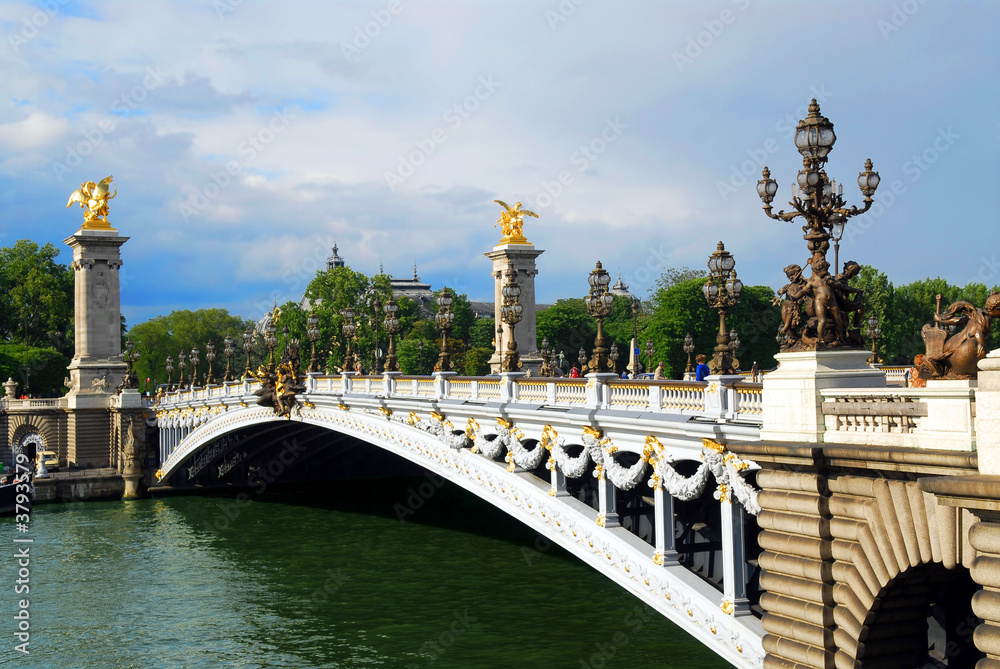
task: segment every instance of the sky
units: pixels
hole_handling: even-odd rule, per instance
[[[839,257],[879,267],[897,284],[935,275],[956,283],[1000,284],[996,229],[1000,199],[995,177],[1000,136],[998,93],[1000,2],[866,0],[820,3],[783,1],[413,0],[187,0],[2,2],[0,12],[0,246],[25,238],[63,248],[62,263],[72,259],[63,241],[81,225],[81,209],[63,205],[80,183],[113,175],[118,189],[108,220],[130,241],[123,247],[122,306],[130,324],[180,309],[219,307],[256,319],[275,301],[297,300],[336,242],[350,268],[409,278],[416,262],[421,279],[481,299],[493,298],[488,252],[499,240],[497,199],[535,211],[539,219],[526,219],[525,236],[540,250],[536,288],[539,303],[587,294],[587,275],[598,259],[644,298],[667,267],[702,267],[720,239],[733,254],[744,283],[781,286],[783,266],[809,257],[799,223],[775,222],[764,215],[754,186],[765,163],[779,184],[777,203],[786,202],[801,160],[792,143],[793,128],[815,97],[838,134],[826,171],[843,185],[849,203],[861,203],[856,178],[869,157],[882,177],[874,209],[848,223]]]

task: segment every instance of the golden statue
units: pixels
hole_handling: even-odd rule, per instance
[[[504,202],[499,200],[493,200],[504,208],[496,222],[501,224],[503,235],[501,243],[527,244],[529,243],[523,235],[523,216],[539,217],[536,213],[526,210],[521,210],[521,203],[517,202],[513,208],[508,205]]]
[[[84,182],[79,189],[72,193],[67,204],[67,209],[74,203],[79,203],[84,210],[84,223],[81,229],[91,229],[112,230],[107,218],[109,212],[108,201],[117,195],[116,186],[114,193],[110,192],[111,182],[114,176],[110,176],[96,183],[90,181]]]

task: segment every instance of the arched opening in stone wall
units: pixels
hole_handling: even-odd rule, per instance
[[[881,590],[865,622],[858,657],[862,666],[908,669],[927,668],[971,669],[983,657],[974,644],[973,633],[980,620],[972,613],[971,598],[979,588],[965,568],[946,569],[939,563],[927,563],[910,569],[896,577]]]
[[[37,454],[42,451],[47,449],[46,443],[44,439],[37,428],[30,424],[26,424],[19,427],[15,432],[11,441],[11,448],[13,459],[16,461],[18,454],[23,454],[30,460],[34,460]]]

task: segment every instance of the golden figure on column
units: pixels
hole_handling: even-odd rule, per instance
[[[84,222],[82,229],[112,230],[107,218],[109,212],[108,201],[117,195],[116,186],[114,193],[110,193],[113,176],[109,176],[96,184],[91,181],[84,182],[81,187],[72,193],[67,204],[67,209],[74,203],[79,203],[84,212]]]
[[[504,208],[496,222],[501,225],[503,236],[500,243],[523,244],[529,243],[523,235],[523,216],[539,217],[536,213],[526,210],[521,210],[521,202],[516,202],[514,207],[511,207],[502,201],[498,200],[493,200]]]

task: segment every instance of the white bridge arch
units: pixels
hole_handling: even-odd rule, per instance
[[[734,411],[740,389],[712,384],[623,384],[599,378],[576,382],[519,379],[513,374],[500,379],[470,379],[441,374],[434,377],[311,377],[291,418],[277,418],[273,410],[255,405],[257,383],[236,383],[167,395],[156,405],[162,464],[157,478],[166,482],[210,444],[238,430],[286,421],[323,427],[394,453],[486,500],[618,583],[736,666],[762,667],[764,628],[748,611],[742,525],[744,512],[757,513],[756,494],[741,476],[756,467],[724,449],[727,442],[757,440],[760,421]],[[711,485],[722,509],[723,593],[679,563],[673,537],[674,497],[691,500]],[[625,490],[647,480],[654,493],[654,546],[619,525],[614,503],[616,487]],[[566,493],[566,475],[575,478],[592,471],[598,486],[597,510]],[[695,474],[682,477],[672,465],[686,459],[700,462]],[[668,407],[663,395],[701,395],[674,402],[687,408]],[[548,482],[530,472],[547,461],[550,473]],[[629,394],[630,404],[614,404],[615,390]],[[480,397],[480,384],[497,397]],[[624,453],[632,453],[628,466],[618,461]],[[637,407],[636,394],[649,404]]]

